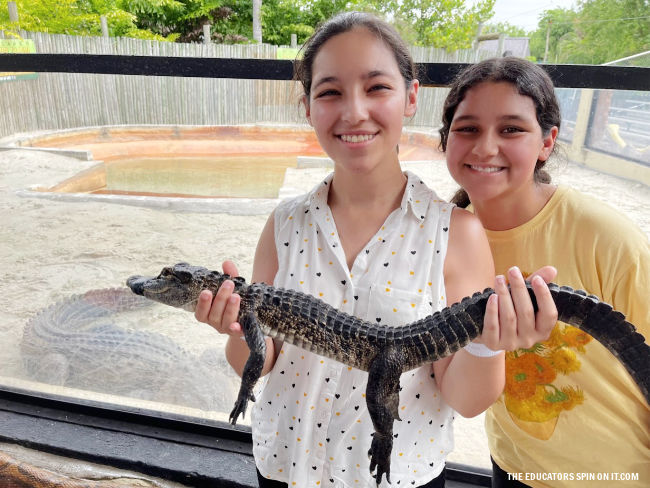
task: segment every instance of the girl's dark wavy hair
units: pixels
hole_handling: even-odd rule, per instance
[[[484,60],[469,67],[460,72],[450,86],[450,91],[445,100],[443,108],[442,126],[439,130],[440,138],[440,147],[442,151],[446,151],[450,128],[454,116],[458,106],[464,98],[467,91],[473,87],[483,82],[506,82],[512,84],[520,95],[527,96],[533,100],[536,111],[536,117],[544,136],[548,135],[552,127],[556,126],[559,130],[561,122],[561,116],[559,104],[555,94],[552,81],[544,69],[537,65],[524,59],[513,57],[503,57]],[[538,183],[549,183],[551,179],[550,175],[544,170],[547,160],[538,160],[534,172],[534,181]],[[453,203],[463,208],[468,206],[470,201],[465,189],[460,188],[452,199]],[[557,145],[553,150],[555,153]]]
[[[416,68],[407,46],[397,32],[391,25],[369,13],[359,12],[345,12],[336,15],[323,23],[318,27],[302,48],[302,58],[294,61],[294,79],[300,82],[303,88],[305,96],[309,98],[311,90],[314,60],[320,49],[329,39],[358,27],[364,28],[379,38],[390,48],[394,55],[400,72],[408,89],[416,77]]]

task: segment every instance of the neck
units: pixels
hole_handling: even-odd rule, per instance
[[[389,206],[394,208],[400,204],[407,178],[402,171],[398,163],[388,169],[384,169],[361,173],[354,173],[338,168],[335,171],[328,197],[328,204],[332,207],[353,207],[364,208],[382,206]]]
[[[548,184],[533,184],[532,187],[523,192],[481,201],[475,201],[471,199],[475,214],[478,216],[484,228],[488,230],[501,231],[512,229],[522,225],[534,218],[546,205],[557,188]]]

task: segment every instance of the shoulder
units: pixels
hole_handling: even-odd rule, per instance
[[[485,231],[480,221],[477,216],[465,209],[453,206],[451,214],[450,229],[450,239],[454,238],[454,240],[463,239],[473,237],[481,237],[485,238]]]
[[[288,216],[295,212],[297,209],[305,207],[308,203],[309,199],[308,200],[309,193],[294,197],[283,200],[278,204],[273,213],[276,217],[281,218],[285,216]]]
[[[447,291],[448,303],[453,303],[474,292],[491,286],[494,275],[494,263],[486,234],[479,219],[474,215],[466,210],[455,207],[452,212],[449,228],[449,242],[444,267],[445,286]]]
[[[285,216],[288,216],[299,211],[305,212],[311,205],[315,201],[326,201],[326,198],[329,191],[329,186],[334,173],[330,173],[327,177],[312,188],[309,192],[282,200],[278,205],[275,210],[276,219],[281,219]]]
[[[648,239],[644,232],[626,214],[607,203],[592,196],[572,188],[560,186],[557,190],[560,194],[559,208],[582,235],[586,237],[593,237],[603,242],[640,246],[648,246]]]
[[[487,255],[491,256],[487,236],[480,220],[472,213],[464,209],[454,207],[451,212],[451,217],[449,227],[449,239],[447,257],[457,261],[460,266],[475,259],[484,260]]]
[[[485,231],[479,219],[472,213],[464,209],[453,207],[451,214],[451,218],[449,226],[449,241],[447,254],[449,258],[456,260],[460,266],[465,266],[462,264],[472,262],[475,260],[484,260],[487,256],[491,256],[489,245]]]

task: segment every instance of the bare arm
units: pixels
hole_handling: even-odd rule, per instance
[[[535,272],[531,279],[539,310],[535,312],[521,272],[517,267],[508,271],[509,290],[504,276],[496,276],[493,286],[497,293],[488,300],[482,334],[474,342],[483,344],[493,351],[512,350],[531,347],[536,343],[547,339],[557,320],[557,310],[546,283],[555,278],[557,272],[554,268],[547,266]],[[434,372],[440,389],[447,402],[461,414],[468,417],[477,415],[490,406],[501,394],[505,381],[505,364],[502,353],[489,357],[476,357],[463,349],[452,356],[434,363]],[[452,304],[488,286],[494,273],[493,262],[486,236],[478,219],[463,210],[453,209],[448,249],[445,264],[445,283],[448,303]]]
[[[209,324],[219,332],[230,335],[225,350],[227,360],[237,374],[241,376],[250,352],[246,343],[242,338],[243,334],[241,326],[237,321],[239,311],[240,297],[233,293],[234,284],[228,280],[222,286],[214,297],[209,291],[205,290],[201,293],[195,314],[197,320]],[[252,282],[262,282],[268,284],[272,284],[278,269],[277,255],[275,246],[274,231],[274,214],[270,215],[262,232],[256,249],[253,268]],[[262,375],[267,374],[273,367],[276,357],[276,345],[272,339],[266,338],[267,351]],[[239,275],[237,269],[232,262],[226,261],[223,266],[225,272],[233,276]]]
[[[451,356],[435,362],[433,366],[435,377],[445,401],[462,415],[468,417],[474,416],[484,411],[497,399],[503,389],[505,381],[505,365],[503,352],[491,357],[475,357],[463,349]],[[447,302],[451,304],[459,301],[464,297],[492,285],[494,274],[494,266],[488,242],[480,221],[469,212],[459,209],[454,209],[450,226],[449,242],[444,271]],[[498,319],[496,323],[485,321],[483,334],[494,335],[494,329],[499,327]],[[498,305],[498,298],[495,294],[488,302],[488,311],[493,314]]]

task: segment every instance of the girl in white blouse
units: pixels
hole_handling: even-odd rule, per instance
[[[419,85],[408,49],[393,28],[368,13],[342,13],[323,24],[306,44],[296,70],[303,87],[307,121],[313,126],[320,144],[335,163],[334,172],[308,194],[280,204],[267,221],[256,250],[252,280],[307,292],[343,311],[372,322],[399,326],[430,314],[492,284],[498,292],[489,300],[481,338],[455,354],[402,375],[399,411],[401,422],[395,422],[390,474],[393,485],[443,487],[445,457],[453,447],[452,422],[455,411],[473,417],[488,408],[504,389],[504,349],[529,346],[548,335],[558,314],[544,282],[555,275],[548,267],[532,279],[540,309],[536,317],[522,277],[516,268],[509,273],[512,297],[501,275],[495,280],[491,253],[481,222],[468,212],[445,202],[411,173],[401,171],[397,148],[405,118],[415,115]],[[365,403],[366,373],[290,345],[268,339],[263,381],[252,414],[254,453],[261,486],[335,487],[376,486],[369,468],[368,449],[373,428]],[[230,336],[225,352],[229,362],[240,376],[249,353],[237,320],[239,297],[232,293],[232,283],[226,283],[214,297],[205,290],[200,297],[195,318]],[[224,271],[237,276],[235,265],[226,261]]]

